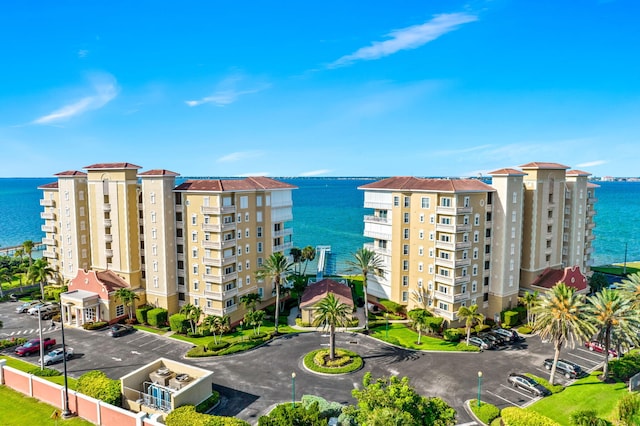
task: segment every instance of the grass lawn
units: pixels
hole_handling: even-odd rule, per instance
[[[0,356],[0,359],[6,360],[6,365],[24,372],[28,372],[34,368],[38,367],[37,362],[38,358],[34,358],[36,364],[34,364],[11,357],[5,356]],[[57,384],[63,386],[64,384],[64,375],[59,376],[41,377],[41,378]],[[67,384],[69,389],[76,390],[77,380],[74,378],[67,376]],[[62,371],[62,363],[55,365],[57,370],[59,367]]]
[[[163,330],[146,326],[142,325],[134,325],[134,328],[148,332],[161,335],[166,333],[166,332],[170,330]]]
[[[388,338],[386,335],[386,325],[377,326],[370,329],[371,336],[386,342],[411,349],[424,350],[447,351],[459,351],[461,349],[458,343],[446,341],[442,339],[425,335],[423,334],[421,338],[421,345],[416,344],[419,335],[404,324],[396,323],[390,323],[389,326]],[[478,351],[474,345],[468,348],[471,351]]]
[[[232,343],[244,341],[248,341],[250,336],[252,336],[254,332],[252,327],[244,327],[243,331],[239,329],[235,332],[222,335],[222,340]],[[214,341],[214,336],[207,336],[195,338],[184,335],[174,334],[171,337],[181,341],[185,341],[197,346],[206,345]],[[276,330],[273,322],[265,322],[260,328],[260,333],[270,333]],[[279,324],[279,333],[283,334],[300,333],[300,331],[293,329],[287,325]]]
[[[594,272],[598,272],[610,274],[615,275],[624,276],[624,263],[616,263],[615,264],[596,266],[590,267]],[[640,262],[627,262],[626,267],[626,273],[627,275],[635,273],[640,272]]]
[[[62,424],[72,426],[89,426],[94,424],[79,418],[74,418],[66,420],[55,420],[50,418],[55,409],[55,407],[24,395],[5,386],[0,386],[0,400],[3,402],[0,405],[0,418],[3,426],[45,425],[55,425]]]
[[[577,410],[591,409],[596,410],[598,417],[604,418],[610,421],[614,421],[615,408],[618,401],[622,396],[628,393],[627,386],[623,383],[604,384],[596,377],[603,373],[600,371],[595,371],[587,377],[578,380],[570,386],[566,387],[564,391],[542,399],[529,407],[528,409],[535,411],[548,417],[564,425],[570,424],[570,417],[571,413]]]

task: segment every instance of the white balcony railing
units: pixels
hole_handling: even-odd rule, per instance
[[[216,215],[225,214],[235,213],[236,211],[236,207],[237,206],[234,205],[230,206],[202,206],[200,211],[204,214]]]
[[[51,212],[41,212],[40,215],[41,218],[47,220],[55,220],[55,213]]]
[[[364,222],[367,222],[379,224],[386,224],[391,225],[391,221],[389,218],[372,215],[365,215],[364,218]]]
[[[113,242],[113,235],[111,234],[105,234],[104,238],[107,243]]]
[[[111,205],[110,203],[107,203],[103,204],[103,211],[106,212],[110,212],[111,210]]]
[[[51,199],[41,199],[40,202],[40,206],[47,207],[55,207],[55,200]]]
[[[42,225],[41,228],[42,231],[48,233],[55,233],[57,228],[56,227],[55,225],[51,225],[47,224],[49,225]]]
[[[52,251],[45,250],[42,254],[43,257],[51,259],[56,259],[58,258],[58,254],[56,252]]]
[[[42,241],[42,243],[48,246],[56,246],[57,244],[57,240],[53,238],[43,238]]]

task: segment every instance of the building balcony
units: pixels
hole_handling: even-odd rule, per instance
[[[110,203],[106,203],[104,204],[103,205],[103,211],[106,212],[111,212],[111,205]]]
[[[291,235],[293,234],[293,230],[291,228],[288,228],[277,231],[275,231],[272,233],[272,237],[276,238],[277,237],[282,237],[286,236]]]
[[[177,276],[180,277],[185,277],[185,273],[184,269],[178,269],[177,272]]]
[[[435,223],[435,227],[436,231],[441,232],[450,233],[454,233],[455,229],[454,225],[450,224]]]
[[[176,204],[174,207],[175,212],[178,213],[183,213],[184,209],[183,205],[181,204]]]
[[[184,253],[177,253],[176,258],[179,261],[183,261],[185,260],[185,256]]]
[[[47,246],[57,246],[57,240],[54,238],[43,238],[42,241],[43,244]]]
[[[231,240],[219,241],[206,241],[202,242],[202,244],[203,248],[208,249],[220,250],[236,246],[236,240],[234,239],[229,239]]]
[[[48,233],[56,233],[56,229],[57,229],[55,225],[42,225],[41,228],[42,231]]]
[[[204,307],[203,309],[206,315],[213,315],[222,317],[224,314],[224,310],[222,309],[210,307]]]
[[[456,267],[463,267],[470,266],[471,264],[471,259],[467,258],[468,259],[456,259],[455,264]]]
[[[441,266],[450,268],[454,268],[455,263],[454,262],[452,259],[446,259],[438,257],[435,260],[436,267],[437,266]]]
[[[224,300],[222,292],[206,290],[205,289],[204,294],[206,298],[218,301],[222,301]]]
[[[374,243],[366,243],[365,242],[364,247],[365,248],[376,253],[384,255],[389,256],[392,254],[390,249],[378,247],[375,246]]]
[[[230,257],[223,258],[219,258],[203,257],[202,260],[203,264],[207,265],[208,266],[213,266],[217,267],[226,266],[232,264],[236,262],[236,256],[228,256]]]
[[[176,244],[180,245],[184,245],[185,241],[184,237],[176,237]]]
[[[202,206],[201,209],[201,213],[205,214],[214,215],[228,214],[235,213],[236,211],[236,207],[237,206],[234,205],[230,206]]]
[[[454,295],[454,303],[457,303],[462,301],[467,300],[470,298],[470,294],[469,292],[465,292],[463,293],[459,293]]]
[[[598,202],[598,198],[596,197],[589,197],[588,196],[587,201],[590,204],[594,204]]]
[[[470,283],[470,275],[465,275],[461,276],[457,276],[454,281],[454,283],[455,285],[466,284]]]
[[[235,287],[234,288],[227,290],[226,289],[223,293],[224,298],[227,299],[236,296],[238,293],[238,289],[239,288]]]
[[[369,201],[365,200],[364,203],[364,208],[378,209],[381,210],[390,210],[394,207],[393,206],[391,202],[385,203],[386,202],[373,201]]]
[[[238,305],[236,304],[232,305],[223,309],[223,315],[228,315],[234,312],[238,309]]]
[[[104,227],[107,228],[111,228],[112,226],[112,220],[110,219],[104,219]]]
[[[112,242],[113,242],[113,235],[111,234],[105,234],[104,236],[105,242],[109,243]]]
[[[592,217],[596,215],[597,214],[596,210],[590,209],[587,212],[587,216],[590,217]]]
[[[208,232],[218,232],[216,233],[227,231],[235,230],[236,229],[236,225],[235,221],[230,223],[216,224],[202,224],[202,230]]]
[[[491,204],[487,204],[485,210],[486,208],[486,212],[492,212],[493,208],[493,205]]]
[[[436,209],[436,214],[455,215],[471,213],[473,212],[472,207],[451,207],[437,206]]]
[[[176,228],[184,228],[184,223],[185,222],[176,220],[175,222],[176,226]]]
[[[48,250],[45,250],[42,254],[42,255],[44,258],[53,259],[58,259],[58,255],[57,252]]]
[[[440,316],[451,321],[453,321],[457,320],[457,316],[456,312],[446,311],[448,310],[443,310],[438,308],[434,308],[433,310],[435,315]]]
[[[392,222],[389,218],[372,215],[365,215],[364,218],[364,222],[366,223],[385,224],[390,225],[393,223]]]
[[[41,199],[39,203],[41,205],[39,206],[48,207],[55,207],[55,200],[51,199]]]
[[[451,286],[454,285],[454,281],[453,277],[436,274],[434,277],[435,282],[437,283],[441,283],[446,284]]]
[[[224,283],[237,279],[237,272],[233,272],[231,273],[222,275],[204,274],[204,278],[206,282],[220,284]]]
[[[385,240],[389,241],[393,238],[392,237],[391,233],[387,233],[379,232],[372,231],[365,228],[364,232],[364,236],[367,237],[380,240]]]
[[[279,252],[284,252],[284,251],[292,248],[293,247],[293,243],[292,242],[288,242],[283,244],[275,246],[272,246],[272,253]]]
[[[56,218],[56,217],[55,213],[51,212],[41,212],[40,215],[41,218],[47,220],[55,220]]]
[[[108,258],[112,258],[113,256],[113,250],[111,249],[105,249],[105,256]]]
[[[587,229],[591,230],[595,228],[595,226],[596,226],[594,222],[588,222],[586,225],[586,229]]]

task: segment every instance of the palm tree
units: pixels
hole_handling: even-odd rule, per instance
[[[553,385],[555,377],[556,366],[562,348],[565,343],[575,347],[576,341],[589,339],[595,333],[595,327],[587,321],[587,316],[585,310],[584,297],[576,292],[574,287],[569,287],[564,282],[559,282],[543,294],[539,303],[532,309],[535,316],[533,330],[537,332],[543,340],[553,341],[554,347],[554,360],[551,370],[549,382]]]
[[[301,302],[301,298],[304,292],[307,287],[307,278],[303,275],[295,275],[293,278],[293,291],[297,298],[298,307],[299,306]]]
[[[196,332],[196,326],[202,314],[202,310],[197,306],[190,304],[186,304],[182,306],[179,312],[184,315],[190,323],[192,332],[194,335]]]
[[[261,301],[261,296],[257,293],[249,293],[240,297],[240,302],[244,305],[245,309],[249,309],[251,311],[255,311],[257,306]]]
[[[354,260],[348,261],[346,262],[350,270],[359,272],[363,278],[364,305],[365,311],[365,330],[368,330],[368,291],[367,293],[368,275],[372,273],[379,276],[382,275],[383,260],[373,251],[365,248],[359,248],[354,255]]]
[[[417,344],[420,345],[421,343],[421,337],[422,331],[426,329],[428,320],[432,315],[428,311],[424,309],[414,309],[408,312],[409,318],[413,321],[413,325],[418,333],[418,340]]]
[[[607,381],[609,370],[608,366],[609,356],[609,350],[611,346],[612,337],[616,336],[624,338],[631,344],[638,343],[640,339],[638,338],[637,331],[640,327],[640,316],[633,306],[633,299],[623,292],[618,291],[605,288],[598,292],[588,298],[588,302],[587,311],[591,319],[598,330],[598,336],[604,344],[604,366],[602,380]]]
[[[467,334],[466,341],[468,347],[469,344],[470,335],[471,327],[476,323],[481,324],[485,321],[485,317],[482,313],[478,312],[479,305],[475,304],[468,307],[462,305],[457,312],[458,318],[465,321],[465,325]]]
[[[332,361],[335,357],[335,326],[345,326],[349,318],[352,308],[335,297],[334,293],[330,293],[316,305],[316,310],[313,325],[316,326],[323,325],[323,327],[329,329],[330,337],[330,348],[329,357]]]
[[[265,311],[261,310],[256,311],[252,311],[245,314],[244,319],[245,323],[251,325],[253,329],[254,335],[260,335],[260,326],[262,325],[265,315]]]
[[[39,258],[29,267],[27,274],[27,279],[33,284],[39,282],[40,286],[40,290],[42,301],[45,297],[44,292],[44,283],[50,279],[55,273],[54,269],[50,267],[47,260],[43,258]]]
[[[212,333],[214,338],[214,344],[221,343],[222,335],[229,330],[229,317],[225,315],[226,316],[207,315],[202,321],[201,327],[209,329]]]
[[[529,325],[533,323],[532,309],[535,306],[539,299],[539,292],[536,290],[532,292],[526,292],[524,296],[519,299],[525,305],[527,312],[527,324]]]
[[[15,271],[19,273],[19,277],[20,281],[19,283],[20,291],[21,293],[22,291],[23,276],[25,271],[23,262],[24,252],[24,251],[21,247],[14,252],[14,257],[19,258],[20,264],[16,267]]]
[[[278,334],[279,326],[280,294],[281,280],[292,272],[292,265],[282,253],[276,252],[269,256],[263,263],[261,267],[257,270],[256,275],[257,279],[260,280],[268,279],[273,281],[276,298],[275,307],[275,334]]]
[[[130,322],[133,318],[133,308],[135,301],[141,298],[133,291],[129,288],[122,287],[117,290],[114,295],[115,300],[122,302],[124,306],[128,308],[128,315]]]
[[[618,287],[618,290],[626,292],[631,299],[634,304],[635,308],[640,308],[640,273],[636,273],[629,275],[624,279],[623,279]]]
[[[301,257],[301,261],[304,261],[304,268],[302,272],[302,276],[306,275],[306,271],[308,263],[309,262],[314,260],[316,255],[316,251],[314,247],[310,246],[307,246],[302,249]]]
[[[32,253],[32,252],[34,248],[34,242],[31,240],[27,240],[22,243],[22,249],[24,253],[28,256],[29,260],[29,267],[31,267],[33,262]]]
[[[4,268],[0,268],[0,297],[4,297],[4,295],[2,287],[2,282],[6,282],[10,285],[16,277],[11,271],[9,268],[3,267]]]
[[[290,249],[289,255],[290,255],[295,266],[295,271],[298,272],[300,271],[300,263],[302,259],[302,251],[300,248],[294,247]]]

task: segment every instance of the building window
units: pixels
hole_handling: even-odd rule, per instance
[[[248,254],[250,253],[250,246],[248,243],[245,247],[245,253]]]
[[[429,274],[433,274],[434,273],[434,269],[433,265],[429,265],[428,270]]]
[[[84,199],[84,191],[79,191],[78,196],[79,200],[83,201]]]
[[[260,226],[256,228],[257,237],[260,238],[262,237],[262,234],[263,230],[261,226]]]
[[[470,197],[466,196],[465,196],[463,200],[463,206],[466,207],[470,207]]]
[[[240,199],[240,208],[243,209],[247,209],[248,207],[248,196],[241,196]]]
[[[439,302],[438,305],[439,309],[443,310],[444,311],[448,311],[448,304],[443,302]]]
[[[192,251],[192,256],[193,258],[197,258],[198,256],[198,250],[197,248],[193,248]]]
[[[476,231],[474,233],[474,242],[479,242],[479,233],[480,232]]]
[[[155,288],[158,288],[159,286],[159,280],[157,276],[154,276],[153,279],[153,284]]]
[[[408,300],[408,293],[407,291],[403,291],[402,294],[402,300],[403,302],[407,302]]]
[[[157,230],[154,228],[152,228],[152,239],[157,239]]]
[[[258,242],[257,245],[257,251],[258,253],[262,253],[263,249],[263,245],[262,242]]]
[[[258,290],[258,296],[259,294],[260,298],[263,298],[264,296],[264,289],[261,287],[259,287]]]
[[[516,222],[517,218],[517,213],[516,211],[512,211],[512,215],[511,213],[512,218],[512,222]]]
[[[257,260],[257,265],[258,267],[262,267],[263,263],[263,259],[262,257],[258,257]]]
[[[199,306],[199,298],[195,297],[193,300],[194,302],[194,306],[197,307]]]
[[[192,237],[191,241],[193,242],[197,242],[198,238],[197,237],[197,232],[193,231],[195,232],[192,232]]]
[[[158,262],[154,260],[152,265],[154,273],[155,272],[159,271],[158,270]]]
[[[235,303],[234,299],[229,299],[225,301],[225,307],[228,308],[232,307],[236,304]]]
[[[407,285],[408,287],[409,281],[409,277],[407,276],[402,276],[402,285],[406,287]]]
[[[246,277],[245,281],[246,285],[250,285],[251,283],[251,281],[250,276],[246,276]]]
[[[517,203],[517,192],[514,191],[512,194],[512,203]]]
[[[195,280],[193,283],[193,289],[196,291],[200,290],[199,289],[199,281]]]
[[[250,217],[250,215],[247,211],[247,213],[245,213],[245,221],[248,222]]]
[[[256,212],[256,221],[258,222],[262,222],[263,220],[262,212],[261,211],[257,211],[259,212]]]
[[[511,230],[511,237],[512,239],[516,237],[516,231],[515,227],[512,227]]]
[[[403,271],[408,271],[409,269],[409,261],[405,260],[403,262]]]
[[[238,263],[238,272],[242,272],[242,263]]]
[[[152,211],[151,214],[151,221],[152,223],[156,223],[156,213]]]
[[[430,248],[429,251],[429,257],[432,258],[434,257],[434,252],[433,248]]]
[[[398,196],[394,196],[393,199],[393,203],[394,207],[399,207],[399,198]]]
[[[440,201],[440,205],[443,207],[451,207],[451,198],[446,197],[442,197]]]
[[[403,238],[405,239],[409,239],[409,230],[408,228],[404,228],[403,231]]]
[[[192,271],[193,269],[193,274],[198,274],[198,265],[193,265]]]
[[[477,265],[473,265],[472,268],[472,274],[473,276],[477,276],[478,274],[478,267]]]
[[[419,256],[423,256],[424,248],[421,246],[419,246],[418,249],[418,254]]]
[[[424,230],[419,230],[418,236],[420,237],[418,238],[422,240],[424,237]]]
[[[430,207],[430,198],[428,197],[422,197],[421,200],[421,207],[424,209],[429,209]]]
[[[240,245],[237,249],[237,256],[241,256],[242,254],[242,249]]]
[[[125,311],[124,306],[123,304],[116,306],[116,317],[119,317],[125,315]]]
[[[250,262],[248,259],[245,264],[245,266],[246,270],[250,270]]]
[[[419,262],[418,265],[418,270],[419,272],[423,272],[423,268],[424,270],[423,266],[424,266],[422,262]]]
[[[429,218],[429,222],[432,224],[436,223],[435,222],[435,215],[433,214],[431,214]]]
[[[197,215],[193,214],[191,219],[192,219],[191,221],[192,225],[197,225]]]
[[[472,293],[476,293],[477,291],[477,283],[478,282],[474,281],[472,283],[471,289]]]
[[[429,235],[429,240],[432,241],[434,240],[435,236],[434,232],[430,232]]]
[[[475,226],[479,226],[480,222],[480,215],[478,214],[477,213],[474,217],[474,224]]]
[[[408,244],[404,244],[403,247],[403,255],[409,255],[409,246]]]
[[[419,221],[420,223],[424,223],[425,218],[424,215],[425,214],[420,214],[419,217]]]
[[[256,196],[256,205],[257,207],[261,207],[262,205],[262,197],[263,196],[260,195]]]
[[[409,221],[410,217],[408,212],[405,212],[403,216],[403,219],[404,223],[409,223]]]
[[[152,192],[150,194],[150,202],[151,204],[155,204],[156,203],[156,199],[155,194],[156,193]]]
[[[242,217],[241,213],[238,213],[237,216],[237,222],[240,223],[242,222]]]

